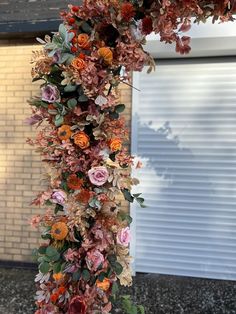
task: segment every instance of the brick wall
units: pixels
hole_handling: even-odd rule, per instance
[[[31,261],[31,253],[33,248],[37,247],[39,240],[39,234],[28,225],[28,219],[33,215],[43,211],[30,205],[31,201],[38,192],[42,190],[40,183],[41,175],[43,171],[39,157],[29,145],[25,143],[26,138],[30,137],[34,137],[35,130],[22,122],[30,115],[30,109],[27,100],[33,95],[37,94],[39,90],[38,84],[32,84],[30,73],[31,69],[30,60],[32,50],[37,49],[37,46],[28,41],[0,41],[0,260],[23,261]],[[131,89],[127,86],[123,85],[121,89],[121,101],[128,105],[125,114],[130,124],[131,100]]]

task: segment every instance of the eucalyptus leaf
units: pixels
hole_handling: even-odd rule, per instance
[[[55,118],[55,124],[57,127],[62,125],[64,120],[63,116],[59,115],[56,115]]]
[[[52,115],[57,115],[58,113],[58,111],[54,109],[48,109],[48,113]]]
[[[55,215],[56,214],[61,211],[63,212],[64,208],[62,205],[58,204],[56,204],[54,211]]]
[[[98,280],[101,282],[105,279],[106,275],[105,273],[101,273],[100,275],[99,273]]]
[[[51,257],[52,256],[56,255],[58,252],[53,246],[49,246],[46,248],[46,252],[45,252],[47,256]]]
[[[46,251],[47,247],[46,246],[42,246],[38,249],[38,253],[41,254],[46,254]]]
[[[59,273],[61,270],[61,263],[59,262],[55,263],[54,262],[53,269],[54,274],[55,273]]]
[[[74,92],[77,88],[77,86],[75,85],[67,85],[66,87],[65,85],[64,91],[67,92]]]
[[[115,263],[117,259],[115,254],[111,254],[113,255],[109,255],[107,258],[110,264],[113,265],[115,264],[113,263]]]
[[[118,114],[115,110],[114,112],[110,112],[109,116],[114,120],[117,120],[119,117],[119,112]]]
[[[37,259],[38,263],[40,263],[44,262],[44,258],[45,257],[41,256]]]
[[[144,203],[145,199],[144,201],[144,198],[139,197],[137,198],[136,199],[136,200],[140,205]]]
[[[88,269],[84,269],[82,273],[82,276],[85,281],[89,281],[90,277],[90,273]]]
[[[72,277],[73,281],[79,281],[79,280],[81,277],[81,271],[80,270],[78,271],[74,273],[73,273]]]
[[[39,268],[40,272],[44,274],[48,273],[48,272],[50,268],[50,267],[49,263],[45,262],[42,262],[39,266]]]
[[[115,107],[115,111],[118,113],[122,113],[125,109],[125,105],[124,104],[120,104],[116,106]]]
[[[81,95],[80,97],[79,95],[78,101],[81,102],[87,102],[88,101],[88,97],[85,95]]]
[[[77,100],[74,98],[69,100],[68,100],[67,104],[70,109],[74,109],[75,108],[77,104]]]
[[[113,267],[116,274],[119,275],[122,273],[123,269],[122,265],[118,262],[115,262],[114,266]]]
[[[41,77],[36,77],[32,79],[32,82],[35,82],[41,80],[45,80]]]
[[[44,241],[45,240],[51,239],[51,235],[49,234],[42,234],[41,237]]]
[[[122,192],[124,196],[125,199],[130,202],[133,203],[134,199],[134,197],[133,197],[128,189],[123,189]]]
[[[132,222],[132,218],[129,214],[124,212],[120,212],[118,215],[118,216],[121,220],[122,221],[126,220],[128,223],[129,224],[133,223]]]
[[[59,260],[60,259],[60,255],[61,254],[57,253],[55,255],[48,257],[49,260],[47,261],[54,262],[55,262]]]

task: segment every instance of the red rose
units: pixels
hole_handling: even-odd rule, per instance
[[[86,314],[87,307],[85,301],[85,299],[81,296],[77,296],[73,297],[69,305],[69,309],[68,314]]]

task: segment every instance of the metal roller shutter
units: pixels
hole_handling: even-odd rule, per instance
[[[140,156],[144,162],[144,166],[138,173],[141,184],[137,191],[144,192],[147,208],[142,209],[133,204],[131,210],[134,219],[131,252],[135,258],[135,271],[144,272],[212,278],[236,280],[236,58],[212,59],[198,59],[159,61],[155,72],[150,74],[144,72],[134,74],[133,86],[139,88],[141,92],[134,91],[133,97],[132,140],[132,153]]]

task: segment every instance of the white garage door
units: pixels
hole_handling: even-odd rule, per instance
[[[135,205],[131,208],[134,217],[133,232],[132,253],[135,257],[135,271],[179,275],[236,280],[236,58],[219,59],[158,61],[156,72],[149,74],[144,73],[134,75],[133,86],[141,90],[141,92],[134,91],[133,104],[132,152],[140,156],[144,163],[144,168],[139,171],[140,185],[139,190],[144,193],[147,208],[141,209]]]

